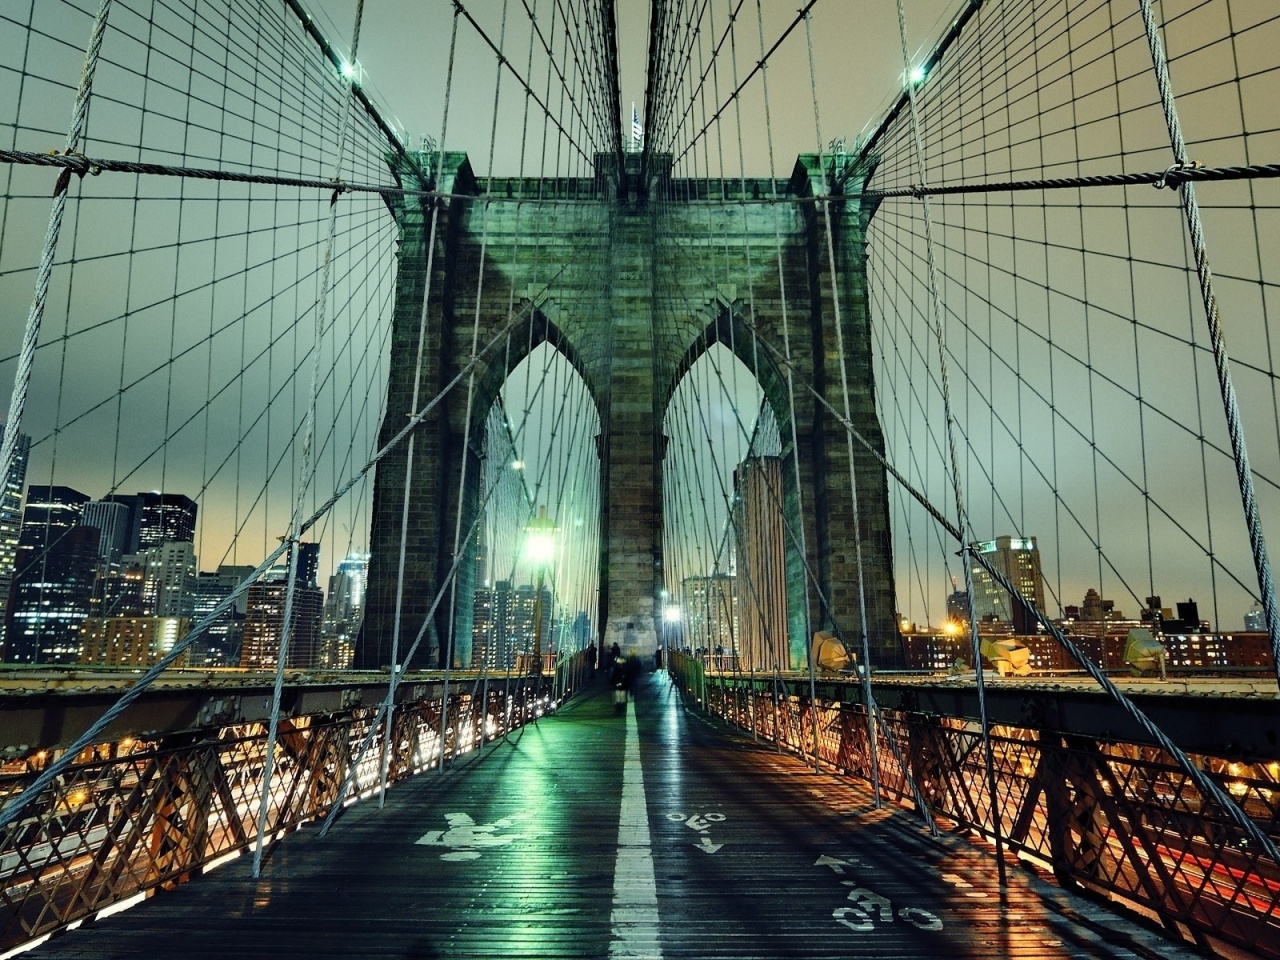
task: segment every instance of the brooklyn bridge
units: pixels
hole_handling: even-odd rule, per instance
[[[1280,614],[1267,547],[1280,503],[1280,265],[1279,15],[1261,0],[881,0],[875,4],[708,0],[0,0],[0,382],[12,385],[0,449],[0,956],[775,957],[1280,957]]]

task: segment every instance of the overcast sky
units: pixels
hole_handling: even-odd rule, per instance
[[[1062,603],[1076,603],[1092,585],[1132,614],[1137,607],[1107,563],[1114,560],[1135,595],[1222,596],[1221,623],[1236,627],[1254,589],[1218,397],[1175,195],[1146,187],[932,204],[958,415],[973,451],[964,468],[977,537],[1020,531],[1038,536]],[[219,534],[201,549],[202,567],[226,558],[253,563],[283,531],[300,457],[274,467],[279,444],[301,424],[308,383],[306,326],[294,327],[315,302],[328,208],[320,193],[245,204],[239,188],[102,174],[73,187],[91,201],[71,206],[26,424],[39,441],[29,482],[63,481],[99,497],[116,479],[125,491],[163,486],[192,493],[215,476],[201,510]],[[1162,169],[1171,161],[1134,4],[1033,2],[987,4],[1008,14],[969,32],[965,79],[921,86],[932,175],[953,180]],[[218,4],[195,5],[214,27],[194,33],[168,5],[122,0],[115,5],[88,148],[100,155],[331,174],[336,94],[331,71],[308,47],[307,90],[326,86],[328,107],[294,87],[268,36],[242,81],[259,85],[247,109],[230,82],[188,86],[182,71],[196,62],[215,79],[238,63],[218,50]],[[499,62],[468,23],[460,22],[452,80],[447,68],[454,5],[446,0],[367,0],[358,57],[362,85],[410,143],[439,136],[448,103],[447,149],[467,151],[478,174],[585,175],[586,163],[547,140],[537,111],[525,127],[526,94],[507,73],[494,109]],[[903,88],[896,3],[823,0],[812,10],[813,80],[805,31],[798,28],[769,60],[771,126],[765,127],[760,77],[703,143],[680,172],[739,174],[739,147],[747,175],[789,175],[795,156],[824,142],[865,132]],[[1194,156],[1210,164],[1275,161],[1280,147],[1273,120],[1279,26],[1266,26],[1266,4],[1165,2],[1179,103]],[[929,356],[920,203],[886,200],[873,221],[872,291],[880,399],[892,458],[940,505],[947,503],[936,364]],[[1279,513],[1280,442],[1270,318],[1278,310],[1273,245],[1280,232],[1275,184],[1203,186],[1201,196],[1266,519]],[[322,408],[338,415],[361,455],[372,446],[387,348],[377,333],[392,288],[395,230],[377,198],[344,198],[334,302],[344,325],[326,344],[332,377],[322,385]],[[35,15],[40,30],[0,29],[0,117],[17,147],[43,152],[60,147],[93,3],[3,2],[0,9],[18,24]],[[54,175],[46,170],[0,170],[7,199],[0,224],[0,328],[15,354],[29,303]],[[935,621],[954,566],[950,548],[895,507],[895,547],[903,612]],[[465,7],[541,97],[547,86],[546,59],[532,45],[526,3],[547,31],[564,6],[545,0],[469,0]],[[617,0],[624,132],[633,101],[644,114],[648,2]],[[755,2],[749,0],[705,87],[709,111],[745,75],[760,56]],[[916,64],[961,5],[955,0],[907,0],[908,47]],[[310,0],[322,29],[339,50],[349,50],[355,0]],[[368,528],[364,507],[344,506],[330,527],[326,567]],[[909,184],[917,177],[904,127],[886,147],[883,184]],[[363,132],[348,177],[385,179],[380,146]],[[796,16],[794,1],[760,0],[766,49]],[[351,470],[351,441],[325,439],[323,487]],[[254,426],[263,452],[224,457],[268,400],[272,413]],[[709,0],[704,35],[719,37],[737,0]],[[184,440],[151,457],[160,437],[186,421]],[[297,134],[262,105],[301,117]],[[218,393],[246,363],[245,387]],[[289,149],[263,146],[283,131],[294,138]],[[1211,573],[1205,549],[1230,569]],[[269,475],[269,505],[255,501]],[[0,363],[6,393],[13,362]],[[255,25],[237,24],[237,44]]]

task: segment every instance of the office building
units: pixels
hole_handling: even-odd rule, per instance
[[[138,547],[139,551],[170,542],[195,542],[198,505],[190,498],[181,494],[151,492],[137,494],[141,501]]]
[[[320,666],[338,669],[350,667],[354,653],[354,645],[363,621],[368,572],[369,554],[352,553],[339,564],[337,572],[330,577],[324,606],[320,660]]]
[[[736,601],[737,587],[735,577],[722,574],[705,577],[689,577],[683,581],[680,607],[682,615],[685,645],[697,652],[731,654],[738,652],[734,641],[738,635],[738,613]]]
[[[79,654],[79,625],[89,615],[98,558],[98,530],[80,524],[81,510],[90,497],[66,486],[33,485],[28,489],[19,542],[6,619],[4,660],[13,663],[75,663]]]
[[[735,470],[734,483],[737,496],[732,515],[736,561],[737,648],[743,669],[767,671],[778,667],[789,668],[785,534],[782,510],[782,460],[777,456],[750,457]],[[717,641],[728,650],[730,645]]]
[[[1254,632],[1265,632],[1267,629],[1265,613],[1260,605],[1255,604],[1253,608],[1244,614],[1244,630]]]
[[[30,439],[26,434],[18,433],[12,468],[0,491],[0,631],[3,629],[4,612],[15,567],[22,519],[22,497],[29,459]],[[0,424],[0,442],[4,435],[4,424]],[[4,634],[0,633],[0,645]]]
[[[127,553],[130,543],[130,513],[127,505],[109,500],[90,501],[84,505],[81,521],[84,525],[99,529],[99,546],[101,559],[108,564],[118,564],[123,556]]]
[[[186,495],[152,491],[133,494],[110,494],[103,501],[124,505],[128,512],[124,525],[126,529],[124,553],[136,553],[167,541],[195,542],[198,505]]]
[[[247,606],[247,589],[229,606],[218,614],[192,643],[188,661],[193,665],[215,667],[236,666],[238,662]],[[219,605],[244,581],[252,575],[254,567],[235,565],[220,565],[217,570],[198,573],[194,584],[191,615],[192,627],[205,622]]]
[[[553,600],[550,590],[544,586],[540,609],[538,603],[536,586],[525,584],[513,588],[509,580],[500,580],[491,588],[476,588],[474,595],[472,645],[473,665],[478,669],[482,667],[495,672],[506,672],[516,667],[518,656],[532,653],[538,614],[540,610],[542,647],[544,654],[552,651],[554,638],[552,634]]]
[[[1045,611],[1044,589],[1038,548],[1034,537],[1024,538],[1001,536],[993,540],[971,544],[974,550],[1041,611]],[[1029,634],[1037,632],[1037,621],[1034,614],[998,584],[981,564],[974,562],[972,567],[973,599],[970,612],[979,621],[1012,623],[1014,634]]]
[[[247,669],[272,670],[277,666],[285,625],[285,611],[289,588],[287,577],[270,570],[259,582],[250,585],[248,589],[247,610],[239,661],[240,666]],[[324,596],[320,589],[300,584],[294,586],[286,661],[286,667],[304,669],[316,666],[319,656]]]
[[[91,617],[84,620],[80,627],[81,650],[78,663],[119,667],[142,667],[151,666],[172,650],[173,646],[186,635],[189,624],[185,618],[161,617],[125,617],[101,618]],[[174,661],[173,667],[182,667],[190,653],[185,652]]]
[[[143,605],[146,615],[162,617],[192,617],[197,565],[193,544],[189,542],[165,542],[145,549],[131,559],[144,568]]]
[[[147,572],[145,566],[134,557],[126,557],[103,576],[101,565],[95,581],[93,597],[91,603],[91,615],[97,617],[141,617],[146,615],[144,599]]]

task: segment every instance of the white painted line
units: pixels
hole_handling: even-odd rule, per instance
[[[662,960],[654,868],[648,822],[647,802],[639,753],[634,701],[627,705],[623,781],[611,921],[613,939],[610,946],[610,958],[642,958],[646,960]]]

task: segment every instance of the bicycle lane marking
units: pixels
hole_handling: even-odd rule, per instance
[[[640,759],[634,699],[627,704],[622,798],[620,806],[617,856],[614,871],[614,890],[611,918],[612,941],[610,947],[610,958],[643,958],[647,960],[662,960],[655,874],[648,818],[648,808]]]

